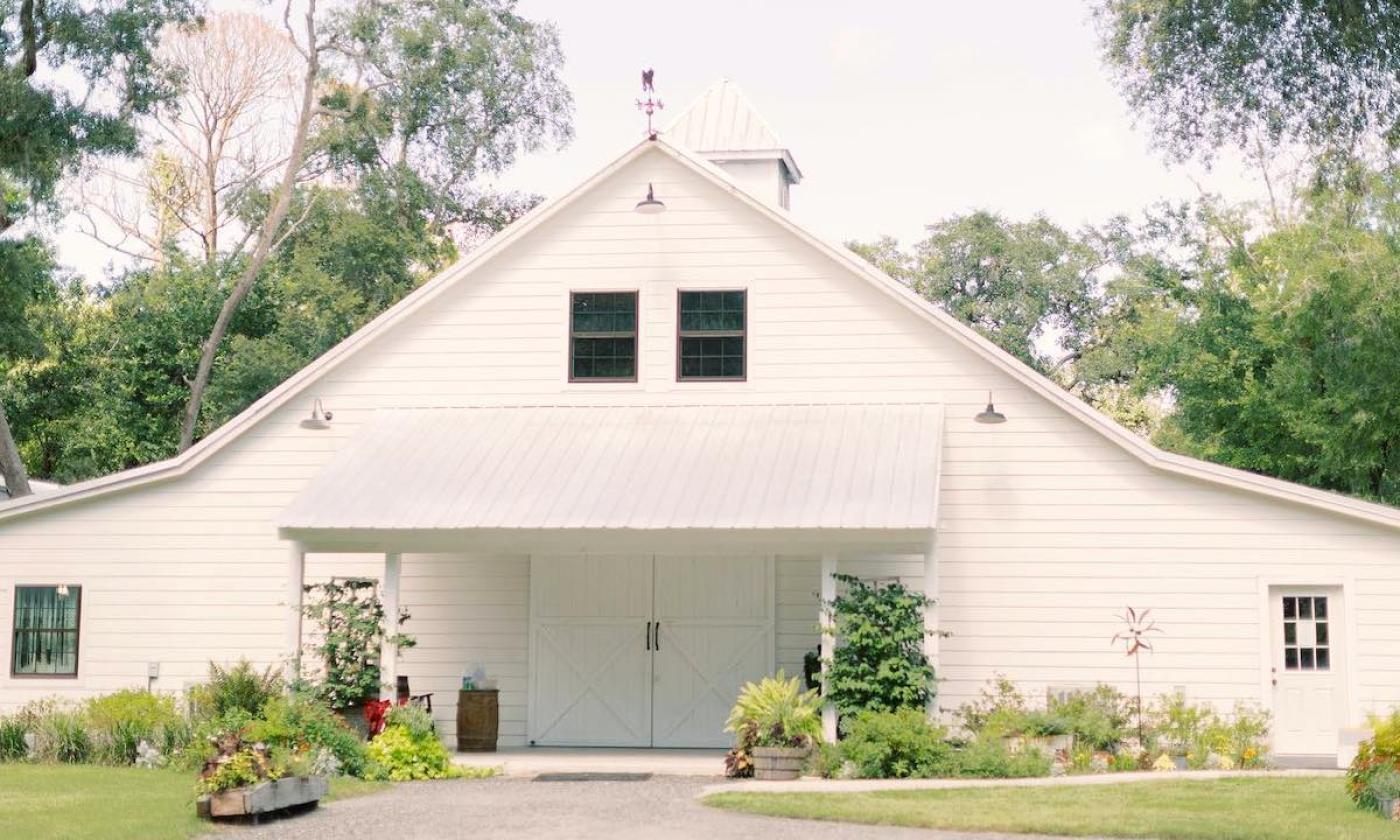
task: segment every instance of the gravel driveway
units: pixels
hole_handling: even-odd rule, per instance
[[[997,836],[789,820],[733,814],[700,805],[694,796],[716,779],[658,776],[646,781],[539,782],[516,778],[400,784],[383,793],[333,803],[315,811],[253,827],[236,828],[219,836],[236,840],[385,840],[452,840],[458,838],[515,838],[539,840],[586,838],[668,840],[675,838],[763,838],[767,840],[821,840],[841,838],[919,838],[923,840],[996,840]],[[1016,840],[1028,840],[1028,835],[1016,835]]]

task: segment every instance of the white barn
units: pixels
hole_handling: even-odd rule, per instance
[[[434,694],[441,733],[452,738],[458,680],[478,663],[501,685],[502,745],[710,746],[726,742],[720,724],[740,682],[781,668],[795,674],[819,642],[818,599],[834,571],[907,580],[938,599],[928,624],[951,635],[933,643],[942,709],[970,700],[998,672],[1032,693],[1104,682],[1131,687],[1131,663],[1109,643],[1124,607],[1150,608],[1164,630],[1142,673],[1149,693],[1179,690],[1225,709],[1246,700],[1274,711],[1277,755],[1333,756],[1342,730],[1400,702],[1400,511],[1162,452],[1130,434],[867,264],[794,224],[786,211],[789,187],[802,176],[792,156],[732,86],[721,82],[658,140],[641,142],[564,196],[549,201],[352,336],[180,457],[0,506],[0,711],[49,694],[74,697],[138,685],[174,691],[203,676],[210,660],[286,661],[299,644],[301,582],[345,573],[378,577],[386,599],[409,608],[418,645],[385,666]],[[16,625],[20,604],[52,606],[62,585],[69,609],[48,610],[49,637]],[[1007,423],[975,423],[990,390]],[[334,417],[322,430],[302,424],[318,399]],[[650,184],[664,212],[636,212]]]

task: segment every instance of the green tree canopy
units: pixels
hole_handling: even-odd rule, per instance
[[[1395,147],[1400,135],[1400,4],[1387,0],[1096,0],[1105,60],[1133,110],[1150,122],[1161,145],[1177,158],[1187,158],[1228,144],[1250,147],[1257,141],[1303,143],[1320,149],[1351,150],[1367,136],[1381,136]]]

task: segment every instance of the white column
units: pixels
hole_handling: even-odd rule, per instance
[[[930,535],[924,551],[923,594],[935,603],[925,608],[924,625],[926,633],[924,640],[924,652],[930,664],[934,667],[936,679],[941,678],[939,658],[940,648],[939,593],[936,552],[936,532]],[[935,714],[937,710],[936,697],[930,700],[928,711],[930,715]]]
[[[401,553],[386,553],[384,571],[381,581],[381,601],[385,616],[385,639],[381,648],[381,699],[393,699],[397,674],[397,648],[389,639],[398,634],[399,598],[400,587]]]
[[[294,542],[289,546],[285,598],[287,608],[285,648],[288,658],[285,668],[287,680],[294,680],[299,674],[300,666],[303,618],[305,559],[305,547],[300,543]]]
[[[835,639],[832,614],[828,606],[836,597],[836,589],[837,555],[828,553],[821,556],[821,569],[820,592],[821,605],[819,613],[820,618],[822,659],[822,696],[827,697],[829,692],[827,682],[830,658],[834,655]],[[824,703],[822,712],[823,736],[827,742],[834,743],[837,738],[837,709],[829,700]]]

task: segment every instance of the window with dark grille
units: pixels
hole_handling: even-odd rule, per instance
[[[1325,671],[1330,669],[1331,646],[1328,598],[1324,596],[1286,596],[1282,599],[1284,642],[1284,664],[1286,670],[1312,670]]]
[[[16,586],[15,591],[12,674],[16,676],[76,676],[77,672],[81,586]]]
[[[637,369],[637,312],[638,296],[636,292],[573,292],[571,296],[570,329],[570,379],[576,381],[635,381]]]
[[[678,380],[743,380],[746,376],[746,292],[742,290],[719,291],[679,291],[678,311]]]

